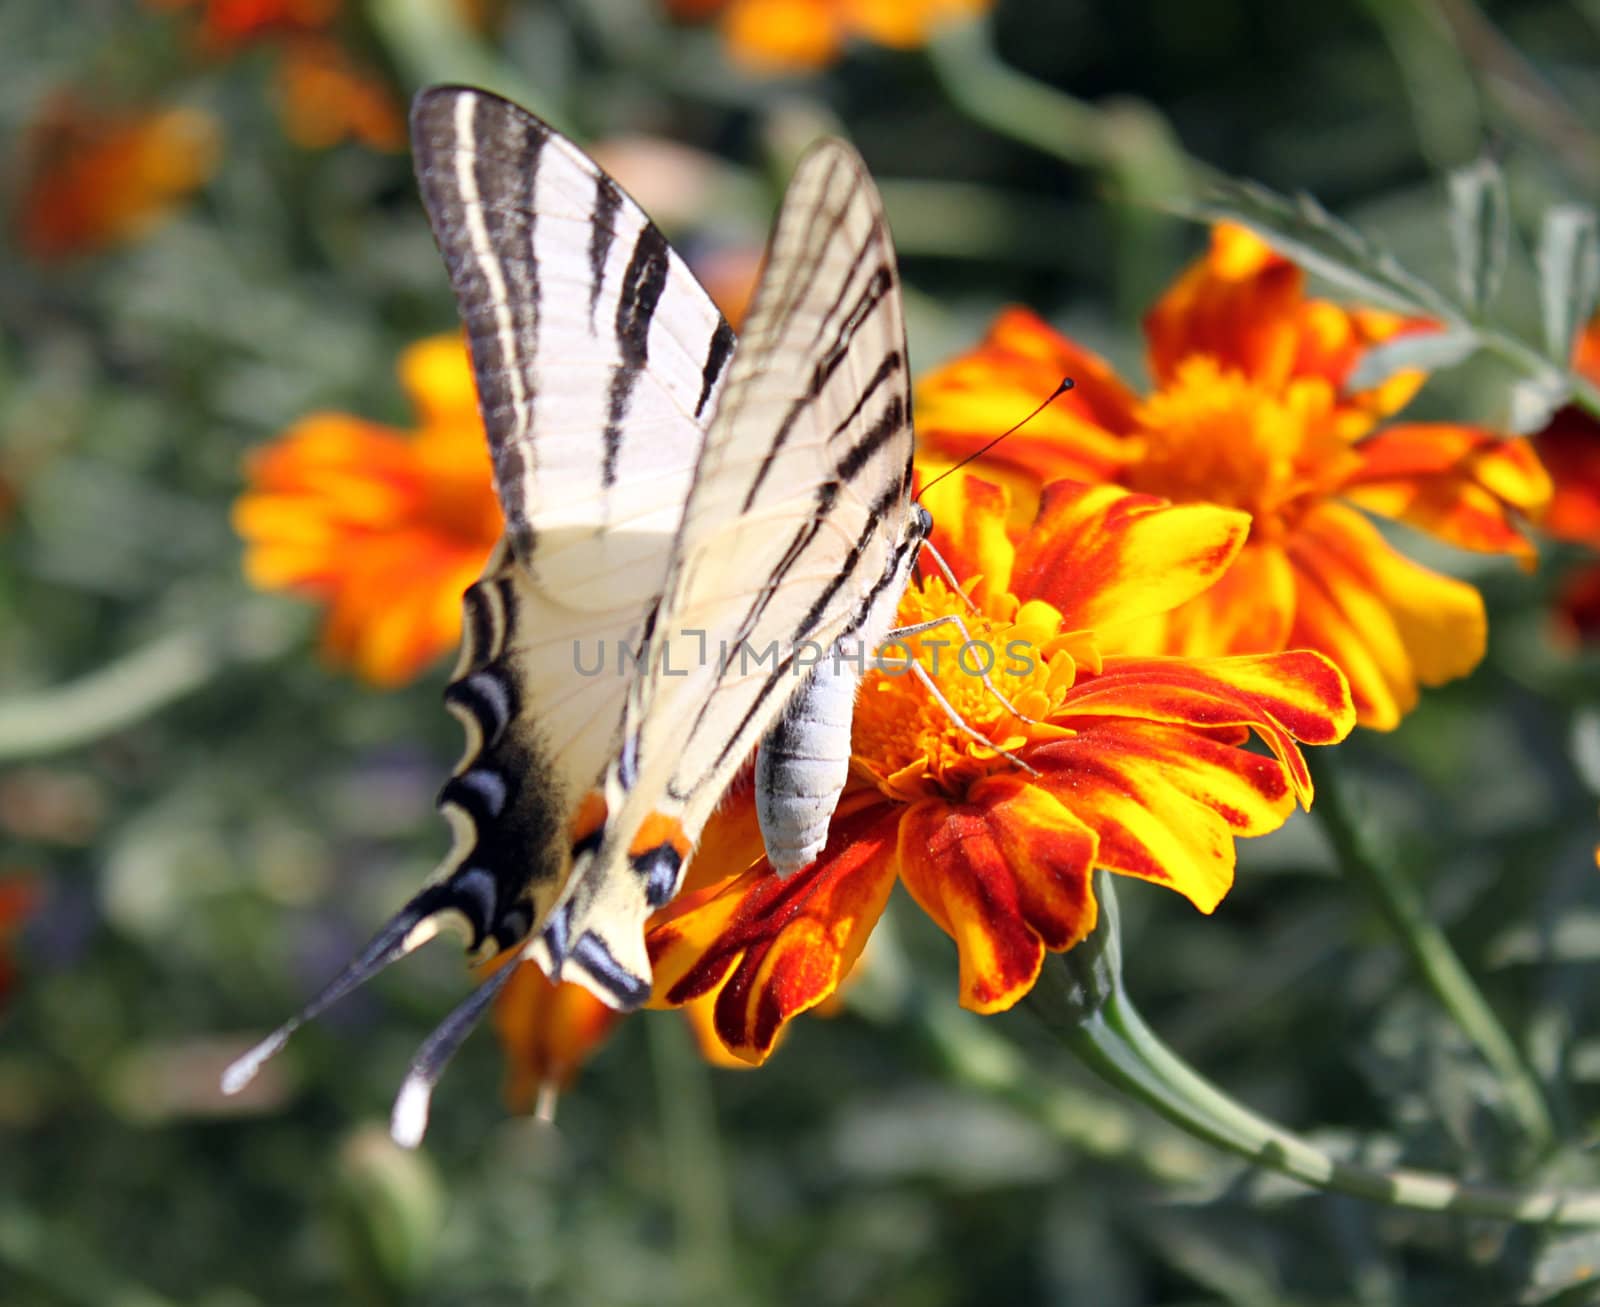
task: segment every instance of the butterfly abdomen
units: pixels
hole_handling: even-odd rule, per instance
[[[764,739],[756,756],[755,791],[758,819],[769,863],[781,875],[789,875],[814,860],[826,842],[827,828],[848,776],[851,722],[860,673],[841,646],[841,640],[817,666],[776,727]]]

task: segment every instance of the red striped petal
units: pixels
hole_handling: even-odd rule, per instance
[[[1063,950],[1082,940],[1094,926],[1097,911],[1089,883],[1096,852],[1095,837],[1066,803],[1039,787],[1006,775],[980,784],[965,805],[931,801],[911,806],[900,823],[899,860],[905,888],[958,945],[961,1004],[982,1013],[1009,1008],[1034,985],[1046,949]]]
[[[1207,504],[1172,505],[1151,496],[1132,494],[1113,486],[1058,482],[1045,487],[1037,519],[1018,545],[1011,588],[1021,599],[1043,599],[1062,613],[1064,630],[1085,630],[1105,623],[1126,622],[1170,610],[1214,584],[1239,553],[1250,527],[1248,514]]]

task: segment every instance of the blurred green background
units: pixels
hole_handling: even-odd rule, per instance
[[[0,114],[8,227],[0,302],[0,884],[28,886],[32,910],[0,939],[19,972],[0,1018],[0,1304],[762,1304],[1493,1304],[1600,1301],[1586,1280],[1600,1244],[1388,1211],[1260,1180],[1114,1097],[1074,1065],[1025,1010],[980,1021],[956,1009],[953,950],[920,914],[904,911],[838,1020],[807,1020],[759,1073],[709,1070],[674,1017],[626,1021],[546,1126],[505,1114],[495,1041],[475,1037],[443,1081],[425,1150],[400,1154],[382,1125],[412,1049],[467,986],[451,948],[427,951],[332,1011],[237,1101],[217,1093],[221,1065],[310,994],[429,871],[447,843],[431,801],[460,744],[439,700],[444,664],[404,691],[380,692],[317,660],[313,608],[246,589],[228,516],[247,451],[319,408],[411,425],[393,368],[402,347],[455,321],[403,150],[359,138],[308,140],[284,67],[308,30],[393,113],[428,81],[475,80],[523,100],[586,143],[641,136],[693,146],[712,160],[660,218],[684,250],[707,261],[760,241],[794,151],[818,130],[847,132],[881,179],[902,256],[918,370],[975,341],[997,306],[1020,299],[1139,376],[1138,316],[1205,237],[1162,210],[1195,165],[1307,191],[1447,277],[1442,171],[1489,149],[1505,162],[1521,219],[1557,199],[1594,200],[1600,161],[1600,3],[1001,1],[987,33],[951,31],[930,52],[853,44],[832,67],[779,77],[740,65],[712,26],[674,23],[650,0],[480,4],[408,0],[304,6],[291,28],[207,41],[205,4],[10,0],[0,10]],[[1139,885],[1125,891],[1129,985],[1155,1026],[1196,1065],[1279,1120],[1359,1145],[1360,1156],[1473,1176],[1598,1183],[1589,1144],[1597,1111],[1595,822],[1600,736],[1595,656],[1552,640],[1547,602],[1572,553],[1550,550],[1538,574],[1407,545],[1486,587],[1492,654],[1472,680],[1432,694],[1398,733],[1346,744],[1380,839],[1401,857],[1547,1083],[1570,1148],[1536,1178],[1485,1109],[1484,1072],[1417,985],[1383,926],[1339,882],[1311,819],[1243,847],[1238,887],[1213,919]],[[44,251],[21,236],[65,96],[116,116],[178,105],[210,115],[218,145],[210,177],[140,234],[77,252]],[[1470,370],[1429,385],[1420,412],[1472,418],[1488,393]],[[1527,285],[1512,287],[1512,313],[1535,313]]]

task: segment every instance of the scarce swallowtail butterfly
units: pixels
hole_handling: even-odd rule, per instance
[[[853,699],[864,662],[885,637],[932,521],[912,497],[910,392],[898,273],[878,194],[859,156],[838,139],[817,143],[797,166],[770,237],[765,269],[739,342],[699,284],[636,204],[574,144],[522,108],[474,88],[442,87],[420,93],[410,116],[418,182],[466,327],[506,534],[464,602],[463,648],[445,699],[466,730],[466,750],[440,797],[455,843],[436,874],[306,1008],[230,1068],[223,1087],[238,1090],[301,1023],[454,921],[484,956],[521,946],[553,979],[578,981],[615,1008],[635,1008],[650,992],[644,921],[674,896],[700,829],[758,743],[758,813],[773,865],[789,872],[815,857],[846,778]],[[395,1111],[396,1138],[420,1139],[433,1082],[515,967],[506,964],[454,1011],[419,1050]],[[579,650],[608,651],[597,675],[578,667]]]

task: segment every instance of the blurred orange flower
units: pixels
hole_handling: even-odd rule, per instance
[[[536,963],[525,960],[495,1000],[491,1019],[506,1060],[505,1099],[511,1111],[552,1119],[557,1097],[571,1087],[581,1069],[599,1049],[626,1014],[605,1005],[582,986],[568,981],[554,986]],[[715,1065],[742,1069],[748,1064],[729,1055],[715,1035],[710,1001],[688,1003],[683,1010],[705,1059]],[[485,975],[516,954],[508,952],[486,966]]]
[[[276,74],[284,133],[303,149],[324,149],[351,138],[377,150],[396,151],[405,148],[407,139],[405,119],[388,86],[375,76],[359,68],[341,46],[329,39],[307,37],[287,43]]]
[[[248,580],[262,589],[295,591],[327,605],[323,650],[335,663],[347,663],[372,683],[391,687],[409,680],[459,640],[462,592],[476,579],[504,526],[493,489],[468,356],[459,336],[423,340],[403,353],[398,371],[419,416],[418,430],[407,433],[344,414],[318,414],[303,419],[276,441],[251,455],[247,469],[248,489],[235,503],[233,521],[246,543],[244,566]]]
[[[341,0],[145,0],[147,7],[159,11],[198,10],[196,42],[206,53],[216,56],[230,54],[240,47],[264,38],[290,33],[320,31],[333,23],[341,7]]]
[[[1330,661],[1311,651],[1216,659],[1102,656],[1098,631],[1184,604],[1225,575],[1244,543],[1250,522],[1243,512],[1207,505],[1175,506],[1113,487],[1058,482],[1045,487],[1030,527],[1013,533],[1009,492],[984,480],[949,478],[924,496],[936,523],[934,540],[976,606],[934,578],[908,590],[898,613],[903,625],[957,616],[978,652],[964,662],[959,631],[934,630],[902,642],[977,738],[960,728],[918,679],[886,669],[868,673],[854,718],[852,778],[819,859],[791,877],[779,878],[761,855],[748,789],[729,795],[697,850],[683,894],[658,915],[649,935],[657,1004],[712,1001],[715,1033],[730,1052],[752,1063],[765,1059],[786,1022],[832,994],[853,966],[897,879],[957,944],[962,1004],[983,1013],[1009,1008],[1033,986],[1046,952],[1070,949],[1091,931],[1098,915],[1089,877],[1096,867],[1166,885],[1210,913],[1233,882],[1234,837],[1270,832],[1312,794],[1298,742],[1331,743],[1349,733],[1355,718],[1345,681]],[[993,679],[1025,721],[1008,710],[977,673],[995,662]]]
[[[734,57],[753,68],[768,70],[807,70],[825,66],[839,59],[848,40],[861,39],[885,46],[907,49],[923,45],[938,25],[988,11],[994,0],[666,0],[667,11],[682,21],[701,21],[718,16],[727,45]]]
[[[74,94],[64,93],[50,99],[24,138],[25,180],[16,217],[17,238],[22,249],[37,259],[55,259],[93,252],[141,237],[212,176],[220,155],[220,130],[213,117],[197,109],[177,108],[113,112],[94,109]]]
[[[204,57],[228,59],[247,46],[270,43],[278,49],[275,77],[278,108],[286,137],[305,149],[324,149],[352,139],[377,150],[402,150],[407,142],[404,115],[391,87],[376,73],[361,65],[333,34],[343,8],[339,0],[145,0],[151,8],[170,11],[196,10],[195,44]]]
[[[510,1110],[550,1118],[555,1096],[569,1087],[582,1066],[606,1038],[623,1014],[605,1005],[581,986],[572,983],[552,984],[535,962],[510,963],[519,969],[496,998],[491,1019],[507,1060],[505,1095]],[[490,966],[505,965],[514,954],[507,953]]]
[[[1553,481],[1553,492],[1546,512],[1539,523],[1553,537],[1600,551],[1600,420],[1573,404],[1558,410],[1544,430],[1534,437],[1534,443]],[[1563,581],[1556,606],[1564,635],[1571,639],[1589,641],[1600,639],[1600,562],[1577,568]],[[1600,386],[1600,317],[1596,317],[1580,335],[1574,350],[1573,367],[1583,376]]]
[[[1487,620],[1476,588],[1413,563],[1391,547],[1360,509],[1403,522],[1458,547],[1531,560],[1533,551],[1517,517],[1539,515],[1551,490],[1532,444],[1453,424],[1378,424],[1410,400],[1424,376],[1406,371],[1367,391],[1347,384],[1355,367],[1375,344],[1431,325],[1306,297],[1303,272],[1242,227],[1218,226],[1209,253],[1181,276],[1145,319],[1153,391],[1141,399],[1101,360],[1020,308],[1003,312],[980,347],[926,376],[918,390],[919,432],[925,451],[953,460],[980,447],[1071,376],[1077,386],[990,455],[1026,515],[1044,483],[1061,476],[1108,481],[1179,502],[1211,502],[1245,510],[1252,517],[1249,539],[1220,583],[1164,614],[1102,637],[1109,650],[1198,656],[1311,648],[1329,655],[1347,675],[1362,725],[1390,730],[1416,702],[1419,685],[1436,685],[1470,672],[1484,653]]]

